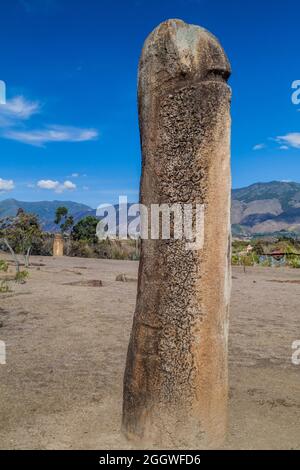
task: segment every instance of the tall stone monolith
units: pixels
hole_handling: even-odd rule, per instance
[[[61,234],[55,234],[53,246],[53,256],[58,257],[62,257],[64,254],[64,242],[63,238]]]
[[[179,203],[204,204],[204,244],[200,250],[187,250],[184,240],[142,240],[136,308],[128,352],[124,383],[123,430],[129,438],[143,445],[155,445],[165,447],[215,447],[221,445],[225,437],[228,382],[227,354],[228,316],[231,282],[230,257],[230,200],[231,188],[230,165],[230,109],[231,91],[227,84],[230,73],[230,64],[218,40],[205,29],[176,20],[169,20],[158,26],[145,41],[139,68],[139,115],[143,159],[140,202],[149,208],[153,204],[170,204]]]

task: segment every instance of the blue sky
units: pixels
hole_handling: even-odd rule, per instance
[[[292,82],[300,80],[299,7],[296,1],[240,0],[113,0],[1,0],[0,13],[2,18],[0,32],[1,50],[0,77],[7,85],[7,105],[0,105],[0,200],[9,197],[29,201],[61,199],[84,202],[94,207],[101,203],[117,202],[119,194],[127,194],[130,201],[137,201],[140,172],[140,152],[136,98],[137,65],[143,42],[156,25],[169,18],[180,18],[187,22],[204,26],[219,38],[231,61],[233,72],[230,83],[233,90],[232,113],[232,165],[233,187],[240,187],[259,181],[284,180],[300,181],[300,106],[292,103]]]

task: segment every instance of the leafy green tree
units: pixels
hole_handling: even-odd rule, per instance
[[[57,225],[59,225],[62,235],[70,231],[74,223],[74,221],[73,216],[69,215],[68,210],[66,207],[62,206],[58,207],[56,211],[54,223]]]
[[[17,253],[24,256],[25,267],[29,267],[29,260],[32,249],[35,244],[39,243],[43,236],[43,232],[41,230],[37,216],[33,214],[27,214],[21,209],[20,209],[15,217],[10,217],[0,220],[0,242],[2,242],[10,252],[15,262],[17,274],[20,272],[20,264],[18,260]]]
[[[83,240],[93,244],[97,243],[98,240],[96,234],[96,229],[99,222],[99,220],[94,216],[88,216],[78,222],[73,228],[71,234],[72,239],[76,241],[78,241]]]

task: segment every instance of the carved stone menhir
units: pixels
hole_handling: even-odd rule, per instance
[[[145,42],[139,66],[139,115],[143,158],[140,202],[148,207],[152,204],[196,203],[204,205],[204,244],[201,250],[187,250],[184,240],[142,240],[136,308],[128,352],[124,383],[123,430],[127,436],[142,445],[197,448],[220,446],[224,440],[227,416],[228,371],[227,362],[228,315],[231,284],[230,251],[230,201],[231,187],[230,164],[230,109],[231,91],[227,83],[230,73],[230,64],[218,40],[205,29],[176,20],[168,20],[157,27]]]
[[[53,246],[53,256],[60,257],[62,257],[64,254],[64,242],[63,238],[61,234],[55,234]]]

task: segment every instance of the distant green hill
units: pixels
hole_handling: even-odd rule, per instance
[[[7,199],[0,202],[0,219],[9,216],[15,216],[19,208],[22,208],[25,212],[34,213],[39,217],[43,229],[49,231],[54,231],[57,229],[54,223],[56,209],[61,206],[64,206],[68,208],[70,214],[74,216],[77,220],[79,214],[86,214],[92,210],[90,207],[84,204],[68,201],[52,201],[28,202],[18,201],[14,199]]]

